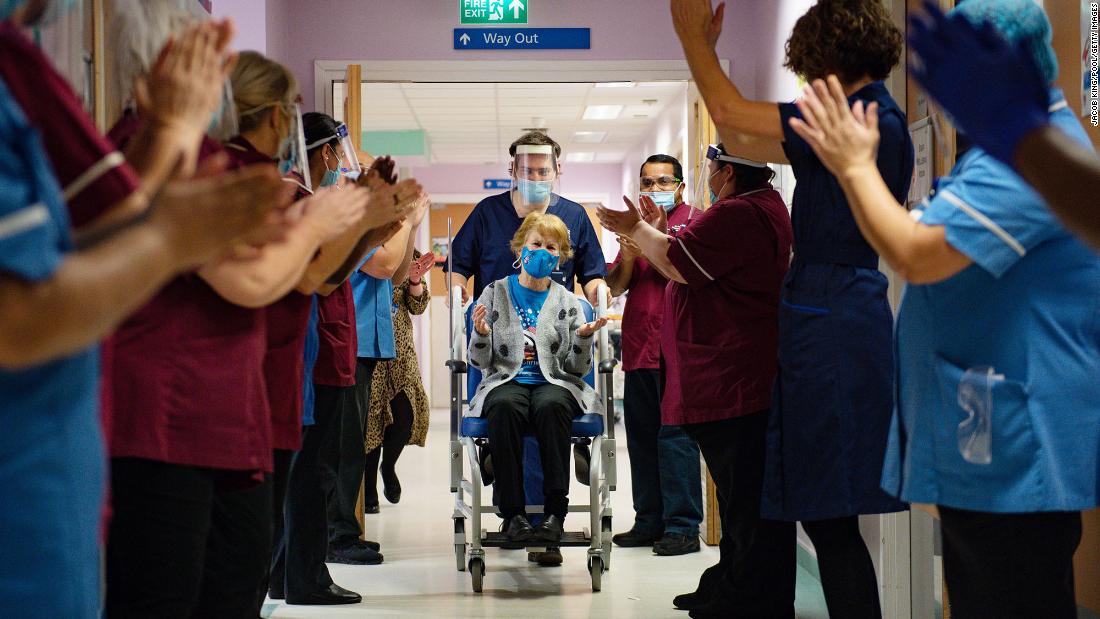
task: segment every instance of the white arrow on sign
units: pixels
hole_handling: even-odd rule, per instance
[[[464,46],[468,45],[470,38],[467,33],[463,33],[463,34],[460,38],[460,40]]]
[[[508,8],[513,11],[514,19],[520,19],[520,11],[524,9],[524,4],[522,0],[512,0]]]

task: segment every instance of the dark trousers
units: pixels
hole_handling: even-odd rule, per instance
[[[1072,559],[1081,538],[1082,526],[1079,512],[1057,512],[1014,514],[983,513],[953,509],[940,506],[943,541],[944,573],[952,616],[961,619],[1000,619],[1029,618],[1072,619],[1077,616],[1076,610]]]
[[[384,481],[395,478],[395,465],[412,434],[414,412],[410,401],[404,392],[398,392],[390,403],[393,421],[384,431],[382,444],[366,454],[365,487],[364,494],[366,503],[378,504],[377,480],[380,467]]]
[[[878,583],[872,559],[859,530],[858,516],[853,516],[817,521],[803,521],[802,525],[814,546],[816,552],[822,587],[830,616],[857,619],[878,619],[882,616],[878,590]]]
[[[766,520],[759,517],[764,473],[765,447],[768,412],[764,411],[732,419],[682,426],[697,443],[716,486],[722,530],[719,563],[705,570],[700,580],[699,591],[711,600],[709,607],[714,613],[740,617],[789,618],[794,616],[796,543],[795,523]]]
[[[496,490],[502,515],[506,518],[525,513],[524,472],[524,436],[531,431],[538,441],[543,474],[544,513],[564,518],[568,510],[568,501],[571,423],[573,418],[581,414],[580,408],[572,394],[564,388],[550,384],[529,386],[512,381],[494,388],[486,397],[482,411],[488,422],[490,443],[496,480]]]
[[[357,404],[354,414],[343,414],[340,423],[338,446],[338,463],[335,468],[335,485],[328,504],[329,534],[330,543],[337,547],[349,545],[359,539],[363,533],[356,515],[356,504],[362,484],[366,461],[365,442],[365,422],[370,400],[371,383],[377,359],[359,358],[356,371],[356,398]]]
[[[315,385],[314,425],[304,428],[302,448],[294,457],[289,470],[285,509],[285,531],[278,544],[272,566],[271,591],[291,599],[298,599],[328,588],[333,582],[325,563],[328,547],[328,491],[333,485],[332,471],[338,458],[341,421],[344,415],[355,415],[357,409],[356,388]]]
[[[296,451],[276,449],[273,454],[274,464],[274,472],[272,476],[272,514],[273,536],[272,541],[273,555],[270,559],[273,565],[277,560],[281,549],[280,545],[284,535],[284,508],[286,501],[290,468]],[[274,566],[268,577],[264,579],[258,594],[261,605],[272,584],[273,579],[269,576],[274,573]],[[274,578],[275,583],[281,583],[281,578]],[[275,591],[282,591],[281,586]]]
[[[107,594],[105,616],[111,618],[201,618],[256,619],[260,610],[257,594],[266,575],[271,549],[271,481],[238,490],[240,478],[215,470],[130,458],[112,459],[112,495],[114,512],[107,551]]]
[[[661,378],[659,370],[641,369],[625,372],[624,419],[631,472],[632,492],[635,516],[633,529],[644,535],[659,536],[663,533],[697,536],[702,517],[701,476],[698,445],[678,426],[664,426],[661,422]]]

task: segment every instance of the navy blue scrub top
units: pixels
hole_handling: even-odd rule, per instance
[[[511,241],[523,221],[516,213],[508,191],[485,199],[480,202],[455,236],[451,248],[454,272],[474,280],[473,299],[477,299],[488,284],[520,271],[512,265],[517,261],[510,247]],[[583,285],[592,280],[606,277],[606,262],[595,231],[584,208],[580,205],[555,194],[556,202],[545,211],[562,219],[570,233],[570,241],[574,250],[574,257],[561,265],[551,274],[551,278],[569,290],[573,290],[577,279]]]
[[[810,263],[844,264],[871,269],[878,269],[878,256],[861,234],[839,183],[815,155],[811,147],[789,127],[791,117],[802,118],[794,102],[779,105],[784,136],[783,148],[795,172],[797,182],[793,196],[792,222],[795,242],[794,257]],[[890,96],[883,82],[872,82],[849,97],[849,105],[860,99],[866,104],[877,101],[881,142],[878,149],[877,167],[895,199],[901,204],[905,203],[914,165],[914,155],[905,116]]]

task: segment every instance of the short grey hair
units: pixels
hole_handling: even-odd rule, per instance
[[[115,0],[113,16],[108,27],[110,46],[114,49],[112,58],[115,89],[122,109],[131,99],[134,80],[148,72],[170,37],[181,33],[195,21],[194,15],[181,8],[177,0]]]

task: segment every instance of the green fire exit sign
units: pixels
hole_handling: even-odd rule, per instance
[[[459,0],[462,24],[528,24],[528,11],[530,0]]]

